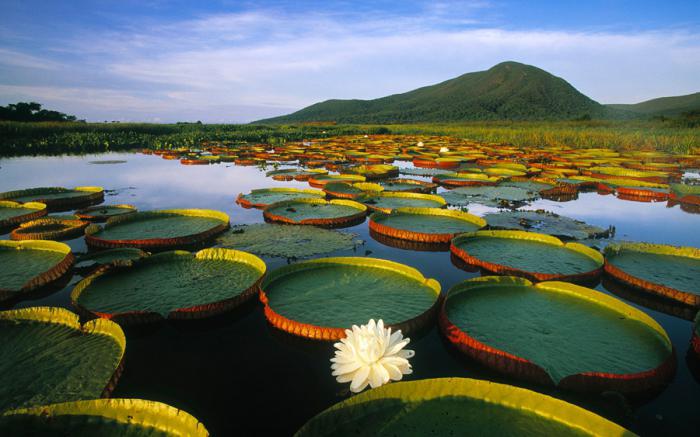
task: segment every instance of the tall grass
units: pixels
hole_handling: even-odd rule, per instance
[[[292,125],[288,126],[110,123],[46,123],[0,122],[0,156],[51,154],[74,154],[149,148],[197,147],[204,141],[225,141],[231,143],[277,143],[337,135],[390,133],[407,134],[447,135],[481,142],[504,143],[529,147],[556,146],[579,148],[588,147],[602,147],[617,150],[657,150],[673,153],[688,153],[700,149],[700,128],[679,127],[669,121],[589,121],[567,122],[476,122],[441,124],[371,125]]]

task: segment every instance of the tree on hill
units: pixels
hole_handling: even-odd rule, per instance
[[[64,122],[77,121],[76,116],[66,114],[56,111],[43,109],[41,104],[34,102],[20,102],[4,106],[0,106],[0,120],[8,121],[31,122],[45,121]]]

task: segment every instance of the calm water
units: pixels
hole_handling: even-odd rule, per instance
[[[163,324],[146,329],[128,330],[125,370],[112,397],[141,398],[164,402],[189,412],[205,424],[213,435],[290,435],[315,414],[350,395],[345,385],[337,384],[329,371],[333,345],[299,340],[275,330],[266,323],[260,304],[256,302],[222,319],[195,324]],[[141,210],[168,208],[211,208],[229,213],[232,224],[263,222],[261,210],[240,208],[233,202],[238,193],[273,186],[309,187],[306,183],[273,181],[257,168],[230,165],[186,166],[154,156],[134,154],[106,154],[74,157],[13,158],[0,160],[0,191],[33,187],[95,185],[108,189],[105,204],[129,203]],[[463,359],[445,343],[435,328],[412,338],[410,347],[416,351],[411,379],[457,376],[492,380],[530,388],[581,405],[643,435],[700,435],[700,379],[697,363],[687,357],[692,323],[669,312],[688,316],[688,312],[655,300],[644,304],[664,307],[665,313],[638,304],[640,296],[621,289],[617,292],[634,300],[624,300],[648,313],[666,329],[675,347],[678,364],[675,378],[662,393],[650,399],[626,400],[613,394],[587,397],[524,384],[500,376]],[[526,209],[544,209],[604,227],[615,225],[619,239],[644,241],[700,247],[700,217],[662,203],[640,203],[587,192],[571,202],[536,201]],[[437,278],[445,291],[458,282],[477,275],[453,267],[446,252],[420,252],[389,247],[371,239],[366,223],[344,230],[358,234],[367,243],[356,249],[329,254],[343,256],[368,256],[389,259],[415,267],[427,277]],[[16,307],[42,305],[70,307],[69,292],[80,277],[76,276],[66,288],[41,299],[19,303]],[[265,258],[269,271],[287,263],[283,258]],[[67,242],[79,253],[87,250],[81,238]],[[96,160],[127,160],[122,164],[95,165],[88,162]],[[496,209],[470,205],[470,212],[481,215]],[[601,284],[596,289],[608,292]]]

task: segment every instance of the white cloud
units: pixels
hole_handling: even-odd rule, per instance
[[[443,3],[436,3],[419,15],[390,17],[370,12],[351,16],[320,12],[292,15],[263,10],[209,16],[185,21],[81,35],[54,48],[80,59],[70,66],[75,69],[88,68],[125,85],[114,91],[110,83],[88,89],[77,83],[43,88],[23,85],[22,90],[36,98],[78,102],[84,107],[78,114],[106,114],[157,117],[168,120],[182,119],[184,115],[208,121],[223,121],[219,114],[236,113],[239,122],[280,114],[329,98],[373,98],[435,83],[468,72],[482,70],[508,59],[536,65],[569,81],[582,92],[603,103],[639,101],[660,96],[696,92],[700,75],[700,35],[676,30],[633,33],[498,29],[479,25],[478,11],[490,6],[485,2],[465,2],[457,14]],[[11,58],[28,66],[38,59],[15,52]],[[0,91],[3,96],[10,90],[6,84]]]

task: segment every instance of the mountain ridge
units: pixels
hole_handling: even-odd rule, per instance
[[[565,80],[537,67],[507,60],[486,70],[468,73],[436,84],[422,87],[409,91],[369,100],[353,99],[332,99],[316,103],[287,115],[260,120],[253,123],[276,124],[301,122],[384,123],[447,122],[489,120],[562,120],[585,119],[631,118],[646,114],[638,106],[621,104],[603,105],[584,95]]]

